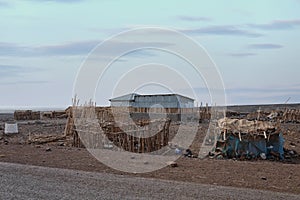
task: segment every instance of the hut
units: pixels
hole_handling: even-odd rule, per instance
[[[40,111],[24,110],[16,110],[14,113],[14,119],[17,120],[37,120],[41,119],[41,115]]]
[[[251,121],[243,119],[235,119],[223,118],[218,121],[218,127],[220,135],[215,150],[216,155],[221,155],[224,157],[231,158],[250,159],[260,157],[264,159],[273,158],[275,157],[280,159],[284,159],[284,139],[280,129],[279,125],[271,122],[263,121]]]
[[[131,116],[132,120],[144,119],[149,120],[151,114],[151,119],[156,119],[163,118],[166,112],[168,116],[165,116],[173,121],[188,121],[196,118],[195,113],[197,109],[194,109],[194,99],[178,94],[162,94],[142,95],[135,93],[128,94],[108,100],[111,102],[111,108],[119,110],[123,108],[130,108]]]
[[[160,94],[146,95],[142,95],[135,93],[125,95],[108,100],[111,102],[111,106],[118,107],[128,107],[143,108],[147,108],[161,106],[165,108],[193,108],[194,106],[194,99],[182,95],[176,94]]]

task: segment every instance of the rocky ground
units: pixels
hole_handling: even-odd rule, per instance
[[[224,159],[220,160],[207,158],[202,160],[195,158],[186,158],[182,157],[177,161],[178,167],[167,167],[150,173],[142,174],[130,174],[130,176],[152,177],[152,178],[172,180],[227,186],[259,189],[300,194],[300,166],[298,159],[281,161],[256,160],[248,161],[238,161],[230,159]],[[0,131],[0,162],[8,162],[60,168],[74,169],[88,171],[121,174],[127,174],[112,169],[97,161],[86,149],[67,147],[60,141],[53,143],[40,145],[36,144],[28,144],[29,133],[36,135],[51,134],[62,135],[64,130],[65,119],[55,120],[24,121],[19,123],[19,127],[20,133],[12,136],[6,136],[2,134],[5,121],[11,120],[12,115],[7,115],[1,114]],[[285,148],[292,150],[296,152],[300,152],[300,124],[282,124],[282,130],[284,134],[285,141]],[[207,129],[207,124],[202,124],[191,148],[192,152],[198,152],[204,135]]]

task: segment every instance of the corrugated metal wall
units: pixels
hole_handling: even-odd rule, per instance
[[[133,107],[157,107],[174,108],[178,108],[179,104],[179,102],[176,96],[136,96],[135,101],[133,104]]]
[[[135,99],[135,101],[132,106],[135,107],[155,107],[174,108],[182,108],[193,107],[193,100],[179,96],[171,95],[164,95],[160,96],[158,95],[156,96],[137,96]]]

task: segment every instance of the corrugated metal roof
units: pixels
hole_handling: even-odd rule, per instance
[[[110,99],[109,101],[134,101],[136,96],[143,97],[148,97],[165,96],[178,96],[194,101],[194,99],[178,94],[156,94],[142,95],[135,93],[132,93],[118,97]]]
[[[110,101],[134,101],[136,95],[140,95],[136,93],[131,93],[126,95],[125,95],[111,99],[108,100]]]

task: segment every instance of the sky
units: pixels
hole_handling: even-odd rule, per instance
[[[0,107],[11,107],[15,108],[26,107],[66,107],[72,103],[72,99],[75,94],[74,87],[81,68],[89,57],[92,50],[104,41],[117,35],[121,32],[143,27],[159,27],[175,30],[186,35],[203,47],[216,66],[223,81],[228,105],[282,103],[289,99],[289,103],[300,103],[300,62],[299,58],[300,46],[300,0],[269,0],[259,1],[221,0],[201,1],[197,0],[181,1],[168,0],[164,1],[104,0],[0,0],[0,23],[1,27],[0,36]],[[157,93],[175,92],[194,97],[197,103],[206,102],[213,104],[206,87],[204,79],[193,77],[193,72],[189,70],[189,65],[170,53],[154,50],[142,50],[125,55],[112,65],[109,72],[114,75],[107,78],[110,82],[110,86],[104,82],[97,85],[95,102],[99,105],[109,105],[108,98],[116,97],[111,88],[111,82],[121,77],[125,77],[132,68],[126,66],[136,66],[154,62],[172,66],[187,80],[198,84],[192,84],[193,96],[184,88],[180,78],[171,88],[154,85],[145,85],[135,89],[123,87],[122,92]],[[132,48],[137,44],[122,42],[114,44],[105,54],[113,55],[117,49]],[[136,70],[134,77],[147,77],[143,72]],[[158,74],[173,75],[173,80],[177,80],[176,75],[158,70]],[[159,42],[162,49],[175,44]],[[149,68],[142,68],[150,75]],[[147,34],[141,36],[147,40]]]

